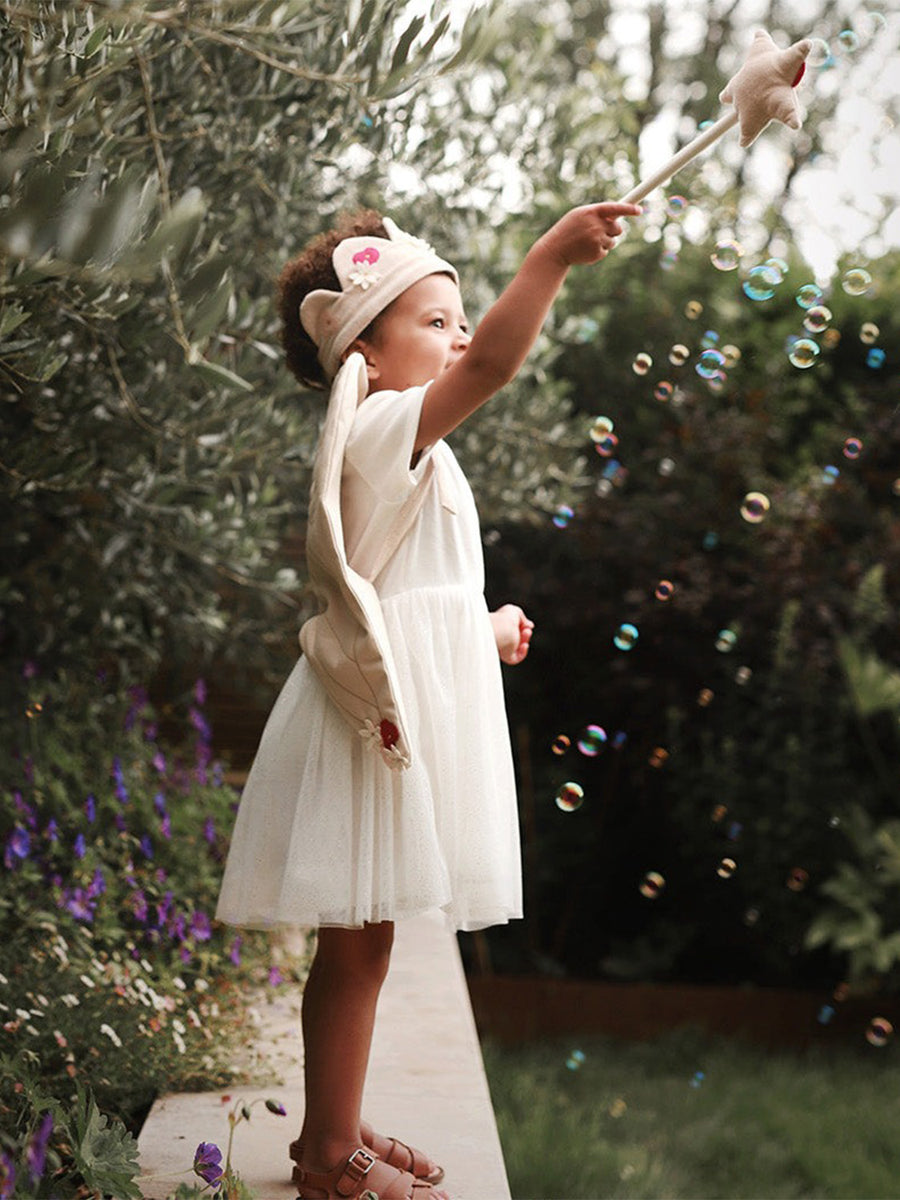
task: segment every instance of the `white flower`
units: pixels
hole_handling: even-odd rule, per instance
[[[173,1029],[173,1040],[180,1054],[184,1054],[186,1050],[186,1044],[182,1036],[178,1031]]]
[[[182,1021],[177,1018],[173,1020],[172,1025],[173,1030],[176,1031],[180,1034],[186,1033],[186,1028]]]
[[[195,989],[199,992],[206,992],[209,988],[209,983],[204,979],[197,979],[195,982]]]
[[[179,977],[174,977],[172,981],[175,987],[182,991],[186,990],[186,985],[184,981]]]
[[[102,1024],[100,1027],[100,1032],[106,1035],[113,1043],[116,1047],[121,1047],[122,1043],[116,1032],[107,1024]]]
[[[79,976],[79,980],[87,987],[93,989],[95,986],[94,980],[88,976],[84,974]]]
[[[60,999],[63,1004],[70,1008],[77,1007],[80,1003],[79,998],[73,994],[69,993],[61,996]]]
[[[4,986],[8,985],[8,979],[0,972],[0,984],[4,985]]]

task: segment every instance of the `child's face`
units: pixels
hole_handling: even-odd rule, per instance
[[[423,278],[400,295],[378,319],[371,339],[361,345],[369,367],[369,380],[380,390],[402,390],[428,382],[455,363],[468,347],[470,337],[458,286],[448,275],[434,274]]]

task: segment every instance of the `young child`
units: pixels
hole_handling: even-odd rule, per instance
[[[303,652],[271,712],[241,800],[217,911],[218,919],[241,927],[317,927],[317,948],[302,1000],[306,1102],[302,1134],[289,1148],[302,1200],[347,1199],[371,1190],[383,1200],[447,1200],[435,1187],[444,1173],[428,1156],[375,1132],[361,1121],[361,1100],[379,991],[388,969],[395,920],[438,908],[456,929],[474,930],[522,916],[516,797],[499,662],[518,664],[528,653],[533,625],[517,605],[486,611],[479,523],[471,491],[444,437],[517,374],[571,265],[596,263],[612,249],[622,229],[619,218],[641,213],[632,203],[600,203],[571,210],[534,244],[515,277],[472,335],[468,328],[455,270],[426,245],[373,212],[361,212],[313,242],[281,273],[280,300],[288,365],[301,383],[332,388],[314,469],[307,543],[310,576],[323,610],[300,630]]]

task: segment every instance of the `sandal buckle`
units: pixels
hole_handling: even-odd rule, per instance
[[[372,1154],[360,1147],[348,1159],[344,1172],[352,1177],[355,1183],[362,1180],[374,1166],[376,1159]]]

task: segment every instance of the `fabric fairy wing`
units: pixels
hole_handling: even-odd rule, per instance
[[[322,611],[303,624],[299,634],[301,648],[329,696],[351,726],[391,769],[405,769],[411,762],[408,727],[380,602],[372,583],[352,568],[347,559],[340,505],[344,451],[358,405],[367,392],[367,372],[363,356],[354,352],[336,375],[313,470],[307,539],[309,577]],[[378,557],[381,566],[388,560],[411,524],[420,505],[427,481],[423,479],[399,512]]]

